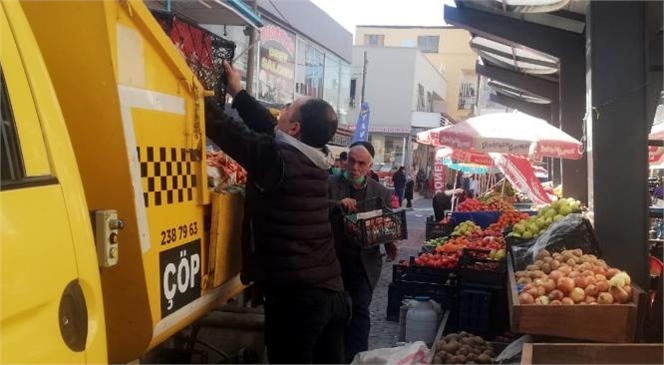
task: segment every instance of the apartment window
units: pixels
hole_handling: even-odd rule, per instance
[[[425,53],[439,53],[439,36],[418,36],[418,49]]]
[[[418,84],[418,96],[417,107],[417,111],[425,111],[425,98],[424,87],[420,84]]]
[[[384,46],[384,35],[380,35],[368,34],[364,36],[364,43],[365,45],[378,46]]]
[[[351,79],[350,84],[350,99],[349,106],[354,107],[356,104],[356,91],[357,79]]]

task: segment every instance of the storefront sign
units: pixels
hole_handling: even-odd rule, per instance
[[[260,36],[261,45],[260,48],[260,63],[259,80],[258,99],[271,103],[284,104],[292,101],[294,93],[294,79],[295,69],[294,65],[295,55],[295,35],[289,33],[276,25],[268,24],[261,29]]]

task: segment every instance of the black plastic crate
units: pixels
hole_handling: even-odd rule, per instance
[[[235,54],[236,44],[213,33],[198,25],[194,21],[173,13],[152,9],[152,14],[174,44],[183,55],[188,65],[205,89],[214,91],[219,100],[225,100],[226,88],[224,81],[226,74],[223,64],[224,60],[231,63]]]
[[[499,286],[485,285],[474,283],[464,283],[460,285],[459,296],[459,330],[461,330],[474,333],[488,339],[505,332],[509,329],[509,313],[507,297],[507,292],[504,286]]]
[[[483,284],[494,285],[505,287],[507,280],[507,262],[505,259],[497,261],[488,259],[489,250],[464,248],[459,261],[459,278],[464,282],[471,282]]]
[[[457,270],[445,269],[440,268],[422,267],[401,263],[393,264],[392,282],[398,282],[402,281],[409,282],[420,282],[438,284],[457,285]]]
[[[359,218],[358,214],[350,214],[344,216],[344,225],[346,234],[351,237],[357,242],[365,248],[383,244],[407,239],[408,235],[406,214],[406,210],[392,210],[386,207],[385,202],[380,198],[376,198],[358,202],[358,206],[368,206],[373,203],[371,208],[360,210],[363,212],[380,211],[379,215],[366,218]]]
[[[425,238],[426,241],[436,238],[449,236],[453,232],[454,226],[453,222],[446,223],[436,222],[434,216],[429,216],[426,221]]]
[[[455,307],[458,307],[458,294],[457,287],[453,285],[445,285],[428,283],[414,282],[406,282],[400,281],[389,284],[388,291],[388,301],[386,311],[386,318],[390,321],[399,321],[399,315],[401,306],[404,299],[412,299],[418,296],[428,296],[433,300],[440,304],[442,310],[451,309],[453,312]]]

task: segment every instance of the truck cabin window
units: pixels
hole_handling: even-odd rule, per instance
[[[0,158],[1,162],[0,169],[0,186],[5,182],[14,181],[22,179],[25,175],[18,137],[11,107],[11,105],[2,69],[0,69],[0,76],[1,88],[0,86],[1,100],[0,109],[2,121],[0,128]]]

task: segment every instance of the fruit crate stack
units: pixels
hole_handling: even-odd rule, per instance
[[[592,228],[586,219],[577,214],[571,214],[553,223],[540,239],[512,247],[508,262],[509,299],[511,328],[515,332],[591,341],[621,343],[637,341],[640,319],[645,313],[646,294],[636,286],[632,284],[628,274],[610,266],[603,260]]]
[[[454,228],[453,222],[444,220],[440,222],[436,222],[433,216],[429,216],[426,221],[425,238],[427,240],[449,236],[452,232]]]

